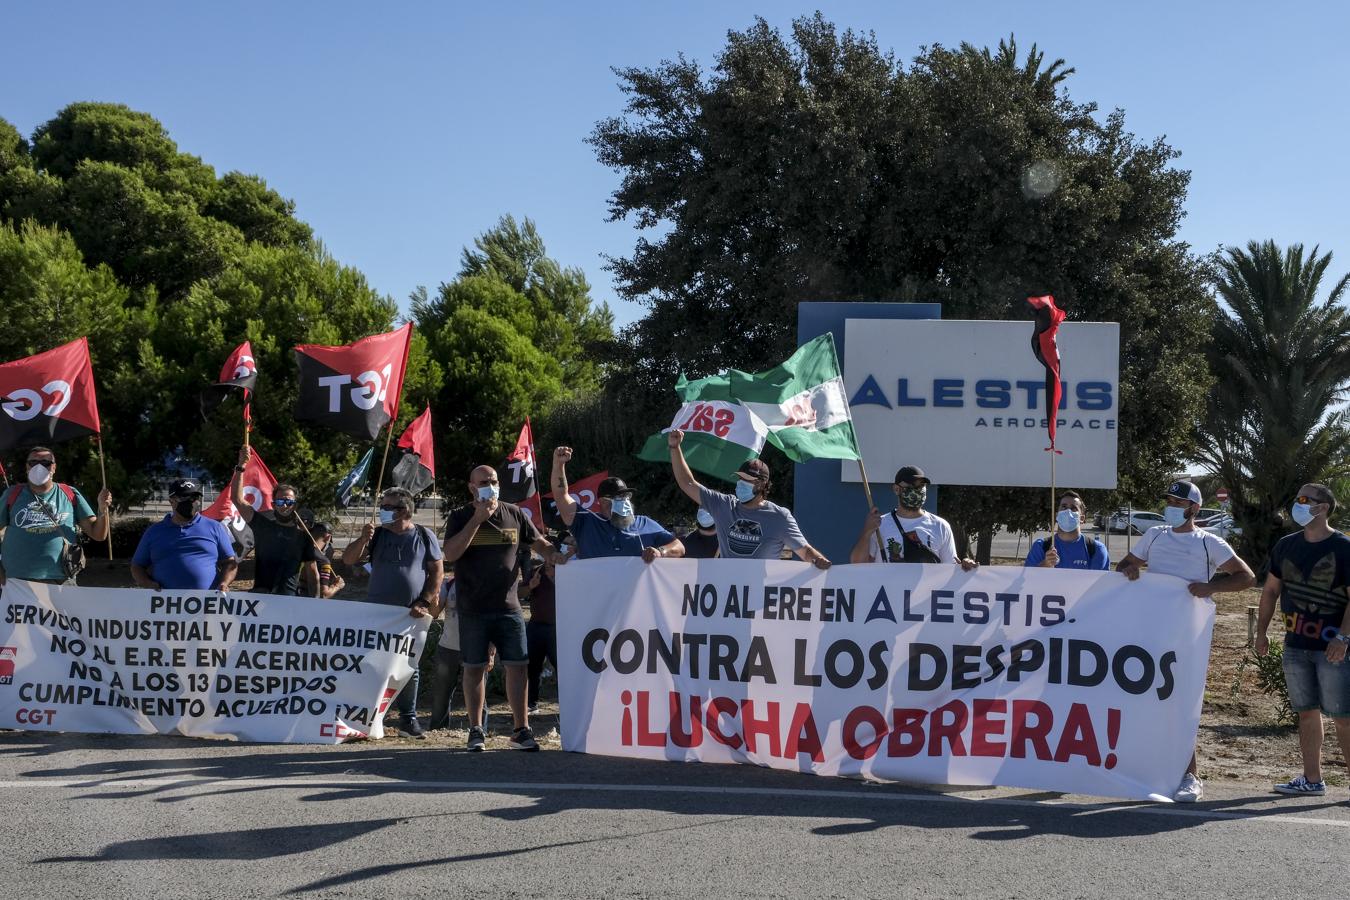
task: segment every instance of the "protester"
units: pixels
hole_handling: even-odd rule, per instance
[[[696,528],[682,539],[685,549],[685,558],[716,558],[719,553],[719,543],[715,521],[712,516],[707,510],[700,508],[696,515]]]
[[[527,676],[527,702],[530,713],[536,713],[539,701],[541,678],[545,659],[551,664],[556,674],[558,667],[556,624],[556,606],[555,565],[546,560],[536,567],[527,585],[530,615],[526,630],[528,659]]]
[[[431,716],[428,730],[448,729],[455,687],[460,678],[461,659],[455,575],[451,572],[446,575],[441,591],[442,626],[434,658],[434,669]]]
[[[335,570],[330,555],[332,548],[332,526],[320,521],[307,526],[309,533],[312,537],[318,561],[316,565],[317,583],[317,591],[314,584],[306,582],[306,588],[311,594],[326,599],[332,598],[345,587],[345,581]]]
[[[1270,648],[1266,634],[1278,597],[1286,628],[1282,664],[1291,709],[1297,712],[1303,773],[1273,789],[1287,795],[1323,795],[1326,789],[1321,770],[1324,716],[1332,717],[1342,752],[1350,769],[1350,664],[1345,660],[1350,643],[1350,606],[1347,602],[1347,590],[1350,586],[1350,538],[1331,527],[1328,520],[1338,505],[1334,493],[1325,484],[1305,483],[1291,509],[1292,518],[1303,530],[1282,538],[1274,547],[1261,597],[1254,651],[1263,657]]]
[[[1083,534],[1081,530],[1081,523],[1085,515],[1085,508],[1080,495],[1073,491],[1066,491],[1060,496],[1054,535],[1041,540],[1033,541],[1024,565],[1028,567],[1037,567],[1108,571],[1110,567],[1108,550],[1101,541]]]
[[[406,607],[413,618],[433,615],[438,609],[443,570],[441,549],[430,530],[412,522],[414,503],[411,492],[394,486],[381,494],[379,509],[379,526],[367,522],[358,538],[344,549],[342,559],[345,565],[353,567],[368,559],[370,567],[370,576],[364,601]],[[411,678],[394,700],[399,716],[398,734],[422,740],[425,736],[417,717],[416,704],[420,679],[418,669],[414,666]]]
[[[151,525],[142,536],[131,560],[131,574],[138,587],[154,590],[229,591],[239,565],[229,536],[223,524],[200,514],[202,493],[196,481],[185,479],[176,481],[170,486],[169,497],[173,510],[160,521]]]
[[[33,447],[27,455],[27,483],[9,486],[5,491],[0,507],[0,588],[8,577],[50,584],[76,584],[76,566],[67,563],[68,547],[78,547],[81,531],[92,540],[103,541],[109,534],[112,496],[105,487],[98,495],[99,513],[96,517],[83,495],[75,488],[55,481],[57,466],[54,452],[44,447]]]
[[[1185,480],[1173,482],[1166,491],[1164,513],[1167,524],[1150,527],[1116,567],[1130,580],[1137,580],[1145,563],[1150,573],[1170,575],[1184,579],[1193,597],[1208,598],[1214,593],[1240,591],[1256,583],[1253,573],[1224,540],[1195,526],[1194,519],[1202,504],[1202,494],[1194,484]],[[1203,782],[1198,777],[1197,759],[1194,753],[1173,798],[1179,802],[1196,802],[1203,797]]]
[[[636,514],[632,502],[632,492],[621,477],[609,477],[603,480],[597,489],[597,499],[590,510],[581,509],[575,498],[569,494],[566,465],[574,453],[570,447],[555,447],[550,481],[560,518],[569,529],[575,543],[578,559],[627,556],[641,556],[648,564],[659,558],[677,558],[684,555],[684,544],[665,527],[646,516]]]
[[[231,486],[231,499],[238,513],[253,531],[255,565],[254,592],[293,596],[297,594],[303,579],[306,585],[319,586],[318,565],[319,559],[314,540],[299,517],[297,508],[298,492],[291,485],[279,484],[273,490],[272,511],[256,511],[244,494],[243,478],[253,449],[245,444],[240,450]]]
[[[924,509],[930,480],[917,466],[905,466],[896,471],[892,488],[897,498],[897,509],[884,516],[874,507],[868,515],[864,527],[850,555],[851,563],[878,562],[878,535],[885,550],[884,563],[956,563],[967,572],[979,567],[973,559],[958,556],[954,535],[949,523],[941,517]]]
[[[464,669],[463,684],[470,723],[481,722],[484,703],[486,665],[489,660],[489,644],[495,646],[506,671],[507,696],[514,722],[510,748],[534,752],[539,749],[528,723],[526,700],[526,669],[528,662],[525,624],[518,597],[520,574],[519,550],[528,546],[553,563],[563,562],[562,555],[537,530],[527,515],[514,505],[499,500],[499,483],[494,467],[483,465],[472,470],[467,486],[473,501],[451,511],[445,530],[444,558],[455,565],[460,644]],[[470,725],[466,749],[482,752],[485,742],[484,730],[479,724]]]
[[[760,459],[750,460],[739,467],[734,495],[720,493],[704,486],[695,479],[685,459],[681,446],[685,433],[672,429],[667,436],[673,473],[678,485],[687,496],[710,514],[714,519],[721,557],[745,559],[780,559],[785,548],[818,568],[828,569],[831,561],[808,543],[790,510],[766,500],[772,484],[769,469]]]

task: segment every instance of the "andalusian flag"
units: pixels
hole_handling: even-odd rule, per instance
[[[755,374],[732,370],[729,375],[729,390],[731,398],[749,408],[768,428],[767,440],[796,462],[819,458],[859,460],[859,452],[832,334],[826,333],[801,346],[786,362],[766,372]]]
[[[683,402],[668,428],[649,438],[637,455],[642,460],[668,463],[670,458],[666,433],[673,429],[685,432],[682,449],[687,462],[692,469],[730,481],[736,481],[735,472],[745,461],[759,457],[768,433],[767,426],[749,408],[730,400],[728,376],[712,376],[690,382],[681,374],[674,389]]]

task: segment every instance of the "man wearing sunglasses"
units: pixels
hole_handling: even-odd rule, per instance
[[[0,587],[8,577],[53,584],[74,583],[74,578],[65,575],[62,558],[66,545],[80,541],[81,531],[92,540],[101,541],[107,537],[110,524],[111,495],[105,487],[98,495],[99,513],[97,517],[78,489],[55,481],[57,465],[53,451],[44,447],[33,447],[26,457],[27,483],[5,489],[0,504],[0,555],[4,560],[0,570]]]
[[[318,570],[319,556],[313,539],[303,524],[297,511],[298,493],[291,485],[278,484],[273,491],[272,510],[256,510],[246,497],[243,480],[253,449],[246,445],[241,447],[231,486],[231,499],[238,513],[252,529],[254,537],[255,579],[252,592],[296,596],[303,581],[310,596],[318,596],[319,575]]]
[[[1332,717],[1342,751],[1350,764],[1350,663],[1346,660],[1350,642],[1350,538],[1330,527],[1329,516],[1336,510],[1337,500],[1327,485],[1312,483],[1303,485],[1291,509],[1291,517],[1303,530],[1283,537],[1271,551],[1270,568],[1262,591],[1254,650],[1263,657],[1270,647],[1266,633],[1278,597],[1286,631],[1282,663],[1291,708],[1297,712],[1303,773],[1273,789],[1281,794],[1315,796],[1326,793],[1321,768],[1324,715]]]

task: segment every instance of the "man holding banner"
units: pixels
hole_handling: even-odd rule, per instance
[[[577,501],[570,493],[566,470],[573,451],[569,446],[555,448],[550,482],[559,516],[569,530],[575,542],[579,559],[621,556],[641,556],[644,561],[650,563],[659,558],[678,558],[684,556],[684,545],[673,533],[649,517],[636,515],[632,502],[632,492],[621,478],[614,475],[603,480],[596,491],[597,499],[591,510],[581,509]]]
[[[296,596],[303,580],[318,595],[320,580],[318,568],[319,558],[313,537],[300,520],[297,509],[298,493],[291,485],[279,484],[272,491],[272,510],[256,510],[246,497],[243,481],[253,450],[248,444],[241,447],[231,486],[232,501],[241,518],[253,529],[256,570],[253,592]]]
[[[131,573],[137,586],[152,590],[162,589],[228,592],[239,566],[230,537],[222,524],[201,514],[202,491],[195,481],[184,479],[172,483],[169,493],[173,511],[145,531],[131,560]]]
[[[879,539],[886,552],[883,562],[938,563],[959,563],[964,571],[971,571],[979,566],[973,559],[958,557],[954,536],[949,523],[941,517],[924,509],[930,479],[916,466],[904,466],[897,471],[893,486],[898,502],[897,509],[884,518],[875,507],[869,512],[863,531],[849,556],[852,563],[878,562],[875,552]]]
[[[67,573],[63,560],[66,546],[79,543],[81,531],[92,540],[100,541],[108,538],[112,495],[105,487],[98,495],[99,515],[95,516],[82,494],[76,488],[55,482],[57,464],[54,452],[46,447],[33,447],[27,455],[27,483],[7,488],[0,503],[0,588],[8,577],[53,584],[74,583],[75,575]]]

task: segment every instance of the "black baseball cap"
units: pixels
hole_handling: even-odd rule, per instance
[[[926,485],[931,484],[930,480],[918,466],[905,466],[896,471],[894,484],[922,482]]]
[[[746,476],[748,480],[762,481],[770,479],[770,471],[767,465],[762,460],[756,459],[745,461],[738,469],[737,474]]]
[[[1196,485],[1189,481],[1179,480],[1171,483],[1165,494],[1165,496],[1193,502],[1198,505],[1202,505],[1202,494]]]
[[[623,479],[615,476],[611,476],[603,480],[600,484],[597,490],[597,496],[603,498],[612,498],[630,496],[633,492],[626,484]]]
[[[181,479],[175,481],[170,485],[169,492],[169,497],[187,497],[191,496],[202,497],[202,492],[200,486],[196,481],[189,479]]]

